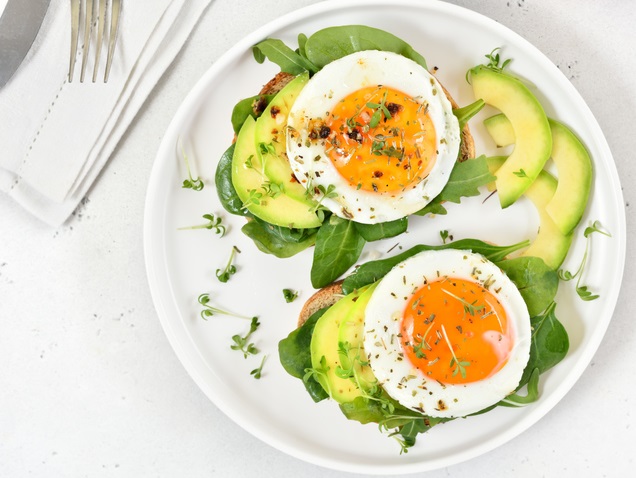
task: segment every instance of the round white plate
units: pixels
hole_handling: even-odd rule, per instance
[[[443,467],[485,453],[521,433],[548,412],[574,384],[595,353],[613,313],[621,281],[625,255],[625,220],[619,181],[611,154],[600,128],[582,99],[558,68],[521,37],[496,22],[468,10],[441,2],[387,1],[323,2],[287,15],[251,34],[218,60],[192,90],[172,120],[158,153],[148,188],[145,221],[145,251],[150,288],[163,328],[185,368],[214,404],[245,429],[276,448],[304,460],[330,468],[371,474],[416,472]],[[464,76],[468,68],[485,61],[484,55],[499,46],[504,58],[514,58],[508,69],[528,81],[549,115],[569,125],[583,140],[594,159],[595,175],[591,200],[564,267],[575,271],[584,252],[583,225],[598,219],[613,236],[593,235],[583,283],[602,296],[593,302],[580,301],[571,282],[560,284],[557,315],[570,334],[570,351],[565,360],[541,378],[541,400],[523,409],[500,408],[483,415],[444,424],[421,436],[408,454],[400,455],[398,444],[378,431],[376,424],[364,425],[346,419],[332,400],[314,404],[300,381],[286,374],[278,360],[277,343],[294,329],[301,305],[313,292],[309,280],[312,250],[285,260],[261,253],[240,230],[244,219],[224,213],[214,189],[214,173],[218,159],[233,139],[229,115],[237,100],[254,95],[279,69],[271,63],[257,64],[252,57],[251,46],[266,37],[280,38],[294,48],[298,33],[310,34],[323,27],[342,24],[363,24],[380,28],[400,36],[426,57],[429,67],[438,66],[438,77],[462,106],[475,100]],[[456,239],[472,237],[504,244],[534,237],[538,224],[536,210],[524,199],[504,211],[499,209],[497,198],[484,195],[448,206],[448,216],[412,219],[408,233],[396,238],[367,245],[360,262],[385,255],[398,242],[392,254],[418,243],[440,244],[439,230],[447,229]],[[212,304],[244,315],[258,315],[262,325],[252,337],[262,354],[244,359],[241,353],[231,349],[232,335],[247,333],[249,321],[218,315],[202,321],[197,296],[210,292]],[[191,162],[207,185],[200,193],[180,188],[186,173],[178,145],[181,137]],[[209,230],[177,230],[181,227],[206,222],[200,217],[207,212],[222,216],[229,232],[222,239]],[[479,153],[496,153],[480,122],[493,111],[484,111],[471,122]],[[238,271],[225,285],[217,280],[214,271],[225,266],[233,245],[241,249],[235,260]],[[299,299],[288,305],[282,296],[284,287],[300,291]],[[258,367],[263,354],[267,356],[261,380],[255,380],[249,372]]]

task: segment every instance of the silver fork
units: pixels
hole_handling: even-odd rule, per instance
[[[84,81],[91,40],[94,36],[93,27],[97,24],[96,41],[96,51],[92,77],[92,82],[96,81],[100,60],[102,45],[107,35],[108,41],[108,50],[104,78],[104,83],[108,80],[116,43],[121,7],[121,0],[71,0],[71,42],[70,61],[68,77],[72,83],[80,37],[80,27],[83,23],[83,43],[81,47],[82,60],[80,82]],[[108,23],[108,28],[105,36],[104,33]]]

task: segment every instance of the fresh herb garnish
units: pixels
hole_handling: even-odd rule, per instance
[[[199,177],[193,178],[189,162],[188,157],[182,144],[180,144],[182,154],[186,167],[188,178],[184,180],[182,184],[182,188],[195,190],[196,191],[201,191],[204,187],[204,183]]]
[[[477,311],[478,313],[486,307],[483,305],[476,305],[477,299],[471,303],[445,289],[442,289],[443,292],[457,300],[463,305],[464,313],[467,313],[474,317]]]
[[[570,281],[577,277],[576,286],[576,291],[580,298],[585,301],[591,301],[601,297],[597,294],[595,294],[589,290],[587,286],[580,284],[583,273],[587,261],[589,250],[590,236],[596,232],[611,238],[611,234],[603,229],[599,221],[596,220],[584,230],[584,236],[586,239],[586,244],[582,260],[576,272],[573,274],[569,271],[561,269],[558,272],[559,278],[564,281]]]
[[[330,397],[332,395],[329,385],[329,381],[325,377],[330,368],[327,364],[325,356],[322,356],[319,363],[319,367],[311,367],[304,369],[303,382],[307,383],[307,382],[311,377],[318,382],[325,390]]]
[[[311,197],[313,197],[312,194],[320,194],[321,196],[319,200],[309,211],[317,214],[320,221],[324,221],[324,207],[321,203],[326,199],[330,199],[338,197],[338,194],[335,189],[336,189],[335,185],[329,184],[325,189],[325,185],[320,185],[306,189]]]
[[[237,334],[232,337],[234,344],[230,346],[232,350],[237,350],[242,352],[245,359],[250,355],[256,355],[259,351],[253,343],[249,342],[251,335],[257,330],[260,325],[257,317],[252,317],[251,320],[250,328],[247,334],[244,336]]]
[[[391,114],[385,103],[387,98],[388,90],[385,91],[381,100],[380,103],[367,102],[366,106],[374,111],[369,122],[369,126],[372,128],[376,128],[384,117],[385,120],[393,118]]]
[[[229,280],[231,275],[235,274],[237,269],[233,263],[234,258],[236,253],[242,252],[234,245],[231,252],[230,257],[226,266],[223,270],[219,269],[216,270],[216,275],[219,281],[225,283]]]
[[[466,368],[471,364],[470,361],[459,360],[456,356],[451,343],[446,332],[444,325],[441,325],[441,330],[445,340],[451,352],[452,358],[450,362],[449,367],[455,367],[451,375],[454,377],[459,373],[461,374],[462,378],[466,379]]]
[[[521,170],[515,171],[513,173],[514,175],[520,178],[528,178],[527,174],[524,169],[519,169]]]
[[[450,235],[448,230],[443,230],[439,233],[444,245],[446,242],[448,240],[452,241],[454,236]]]
[[[283,294],[286,302],[289,303],[293,302],[297,297],[299,293],[290,289],[283,289]]]
[[[250,319],[250,317],[241,315],[212,306],[210,303],[210,295],[207,293],[199,295],[198,300],[199,304],[203,306],[203,310],[201,311],[200,316],[205,320],[214,315],[217,314],[225,315],[238,318],[246,319]],[[256,318],[253,316],[252,320]]]
[[[490,69],[501,73],[508,65],[512,60],[511,58],[504,60],[500,66],[501,59],[498,51],[502,48],[498,47],[491,51],[491,53],[484,55],[490,62],[485,66]]]
[[[226,227],[222,223],[222,217],[215,217],[215,215],[211,213],[201,216],[209,222],[203,224],[192,226],[182,227],[177,230],[184,230],[205,229],[212,230],[221,237],[225,236],[226,231]]]
[[[262,375],[262,370],[265,362],[267,358],[267,355],[264,355],[261,362],[260,366],[257,368],[252,370],[250,373],[255,379],[260,379]]]

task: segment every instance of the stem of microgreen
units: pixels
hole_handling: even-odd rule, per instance
[[[213,213],[202,215],[203,219],[209,220],[204,224],[197,225],[178,228],[178,230],[186,230],[205,229],[212,230],[221,237],[225,236],[226,231],[226,227],[222,223],[222,217],[215,217]]]
[[[203,306],[203,309],[200,314],[203,319],[206,320],[213,315],[218,314],[244,319],[254,319],[257,317],[252,317],[240,315],[232,312],[221,309],[210,304],[210,295],[207,293],[199,295],[198,300],[199,304]]]
[[[236,267],[232,263],[234,259],[236,253],[240,253],[241,252],[236,246],[232,246],[231,253],[227,264],[224,270],[218,269],[216,271],[216,275],[219,281],[225,283],[230,279],[230,276],[236,273]]]
[[[195,190],[196,191],[201,191],[204,187],[204,183],[199,177],[193,178],[191,171],[189,160],[182,143],[179,139],[179,144],[186,167],[188,178],[183,181],[182,188]]]

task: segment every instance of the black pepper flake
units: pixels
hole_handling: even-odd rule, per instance
[[[280,113],[280,108],[276,106],[272,106],[270,110],[271,117],[274,118]]]
[[[330,127],[324,125],[320,128],[319,132],[319,136],[321,139],[325,139],[326,138],[330,135],[331,131]]]

